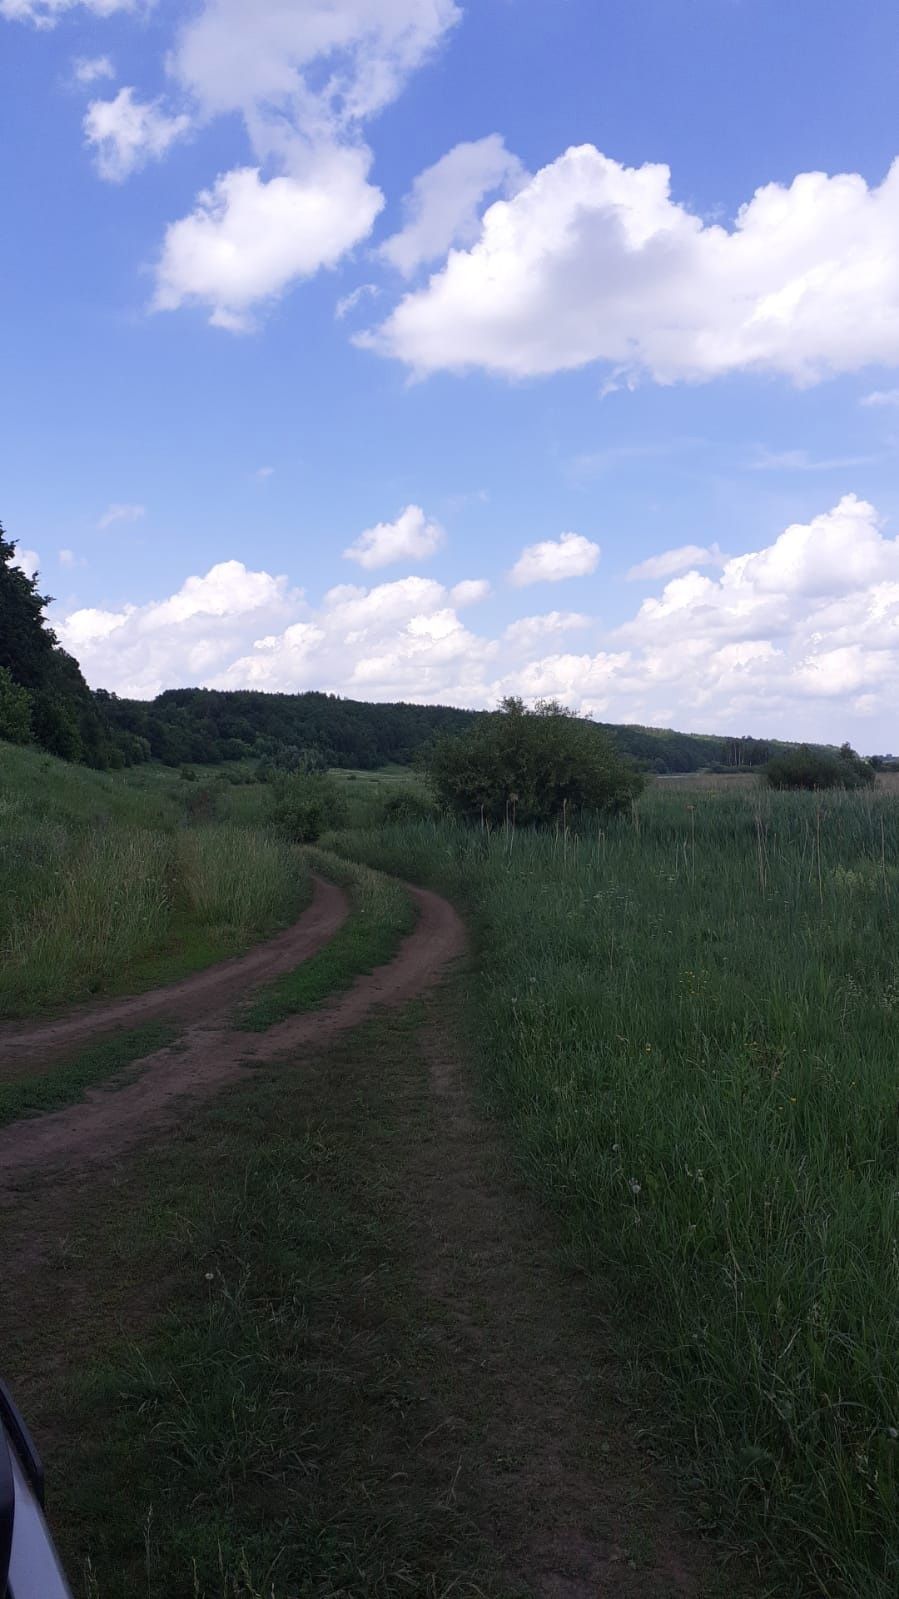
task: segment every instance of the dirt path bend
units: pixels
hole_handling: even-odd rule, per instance
[[[175,1045],[155,1052],[140,1062],[140,1076],[118,1088],[107,1086],[91,1090],[84,1101],[38,1118],[17,1122],[0,1132],[0,1192],[12,1189],[35,1174],[53,1171],[54,1176],[72,1176],[87,1163],[114,1161],[150,1134],[182,1120],[190,1106],[211,1098],[222,1086],[239,1078],[247,1066],[273,1061],[289,1051],[296,1065],[296,1051],[307,1045],[319,1051],[329,1038],[361,1023],[375,1008],[399,1006],[433,986],[466,945],[464,927],[453,906],[434,893],[409,887],[419,913],[416,924],[391,962],[357,979],[350,989],[323,1007],[286,1020],[263,1034],[246,1033],[208,1019],[192,1025]],[[218,999],[219,1013],[227,1011],[235,991],[232,984]],[[297,955],[285,965],[297,964]]]
[[[332,938],[349,915],[348,898],[338,886],[314,875],[312,902],[294,925],[244,954],[226,960],[168,985],[144,993],[98,1002],[51,1021],[34,1024],[0,1024],[0,1078],[7,1067],[19,1074],[31,1067],[40,1070],[50,1058],[104,1033],[163,1017],[182,1019],[194,1024],[226,1011],[240,993],[285,973],[307,959]]]

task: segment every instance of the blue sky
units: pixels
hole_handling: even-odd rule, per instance
[[[54,621],[93,684],[142,695],[185,683],[338,691],[360,697],[492,704],[501,693],[554,694],[596,715],[696,729],[850,739],[866,750],[899,747],[893,712],[899,685],[899,168],[894,114],[899,34],[887,0],[469,0],[0,0],[0,144],[5,212],[0,516],[56,599]]]

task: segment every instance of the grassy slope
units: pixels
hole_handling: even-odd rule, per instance
[[[476,1011],[486,1080],[513,1125],[526,1166],[564,1219],[579,1259],[618,1285],[629,1352],[662,1377],[656,1424],[693,1453],[692,1471],[716,1517],[770,1544],[788,1583],[817,1594],[889,1599],[899,1586],[896,1498],[899,1409],[899,1152],[895,1032],[899,1003],[899,812],[887,796],[698,795],[655,790],[637,815],[581,839],[485,837],[427,824],[346,836],[345,851],[374,865],[441,886],[471,908],[481,969]]]
[[[229,783],[191,784],[153,767],[116,775],[91,772],[29,751],[0,744],[0,1016],[23,1016],[102,993],[130,991],[166,982],[241,950],[296,917],[308,894],[308,876],[296,851],[268,834],[261,824],[265,791],[234,788]]]

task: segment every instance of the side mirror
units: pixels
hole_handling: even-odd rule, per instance
[[[43,1514],[44,1494],[44,1472],[39,1456],[24,1422],[5,1384],[0,1380],[0,1599],[73,1599]]]

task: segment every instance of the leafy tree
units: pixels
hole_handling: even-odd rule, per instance
[[[571,713],[553,700],[541,701],[530,711],[519,698],[505,698],[498,711],[481,716],[464,735],[437,740],[428,757],[427,771],[438,798],[451,812],[472,822],[484,820],[494,826],[510,820],[523,825],[547,825],[580,812],[617,810],[630,803],[642,786],[642,778],[624,762],[594,724]]]
[[[0,738],[9,742],[23,744],[29,742],[32,733],[31,722],[31,699],[27,691],[16,683],[7,667],[0,667]]]
[[[135,747],[120,743],[111,729],[100,701],[92,695],[75,660],[62,649],[44,614],[51,599],[39,591],[37,577],[30,577],[15,564],[15,543],[6,536],[0,524],[0,667],[20,690],[26,691],[30,701],[30,722],[32,737],[41,747],[62,758],[104,767],[133,758]]]
[[[869,762],[864,760],[846,742],[837,753],[803,745],[770,761],[765,769],[764,776],[768,785],[776,789],[792,789],[819,790],[837,788],[855,789],[873,785],[876,776],[874,768]]]

